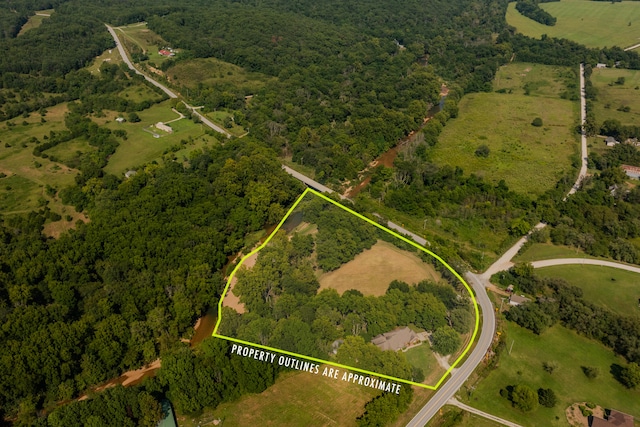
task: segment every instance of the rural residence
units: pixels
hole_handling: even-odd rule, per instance
[[[634,427],[634,418],[629,415],[615,410],[611,410],[606,419],[596,418],[598,417],[593,417],[590,424],[591,427],[610,427],[614,426],[619,427]]]
[[[517,306],[523,303],[531,301],[530,300],[530,299],[523,296],[513,295],[512,294],[509,298],[509,304],[512,306]]]
[[[627,176],[633,179],[640,179],[640,167],[627,165],[621,165],[622,169],[623,169]]]
[[[408,346],[420,343],[421,341],[418,335],[408,327],[404,327],[385,333],[379,335],[373,338],[371,342],[383,351],[387,350],[398,351],[403,349]]]
[[[173,129],[168,125],[161,122],[159,122],[154,126],[158,129],[164,131],[168,133],[173,133]]]
[[[175,54],[172,50],[162,49],[161,48],[158,53],[163,56],[171,57],[175,56]]]
[[[608,136],[605,140],[605,145],[611,147],[616,145],[619,144],[619,140],[618,142],[614,137],[610,136]]]

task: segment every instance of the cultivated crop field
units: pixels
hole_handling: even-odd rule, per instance
[[[544,34],[550,37],[565,38],[592,47],[618,46],[624,48],[640,43],[640,3],[632,1],[614,2],[578,0],[563,0],[559,2],[541,3],[540,7],[558,19],[555,26],[547,26],[525,17],[515,10],[515,1],[509,4],[506,15],[507,24],[516,27],[517,31],[530,37],[539,38]]]
[[[640,275],[632,272],[606,267],[582,265],[569,265],[565,266],[558,266],[536,269],[536,274],[545,277],[562,278],[570,284],[581,288],[584,292],[584,298],[592,303],[606,308],[621,315],[633,315],[640,316],[640,310],[638,302],[640,295]]]
[[[539,336],[509,321],[506,325],[507,348],[501,356],[498,368],[490,372],[488,376],[477,384],[469,399],[465,399],[474,407],[525,426],[567,426],[564,409],[575,402],[589,401],[607,408],[614,408],[635,416],[640,417],[640,390],[629,390],[615,380],[610,372],[612,364],[625,365],[624,359],[614,355],[612,351],[597,342],[578,335],[564,327],[557,325],[545,331]],[[500,389],[519,384],[526,385],[535,390],[541,387],[553,389],[558,398],[558,404],[553,408],[540,407],[532,412],[526,413],[512,407],[511,402],[500,396]],[[599,373],[596,379],[590,380],[583,374],[581,366],[598,367]],[[542,368],[545,362],[555,362],[558,366],[551,375]],[[511,354],[507,352],[513,343]],[[460,393],[468,397],[468,392]]]
[[[353,259],[336,270],[322,275],[319,279],[321,289],[328,288],[336,289],[341,294],[350,289],[357,289],[365,295],[384,295],[391,281],[400,280],[410,284],[414,284],[426,279],[439,282],[440,276],[433,267],[423,261],[415,254],[399,249],[390,243],[379,240],[372,248],[364,251]]]
[[[597,121],[600,124],[608,119],[616,119],[625,125],[637,125],[640,120],[640,71],[611,68],[605,69],[594,69],[591,76],[592,83],[597,90],[597,99],[593,102]],[[624,84],[618,84],[614,83],[620,78],[624,78]],[[629,107],[629,112],[621,111],[624,106]]]
[[[538,195],[555,186],[559,176],[571,169],[571,156],[577,152],[578,142],[574,129],[578,119],[579,109],[578,102],[560,98],[560,93],[565,92],[569,98],[575,89],[568,86],[567,77],[571,71],[567,68],[515,63],[502,67],[496,75],[494,88],[504,93],[476,93],[465,96],[459,103],[459,117],[450,121],[442,132],[432,152],[432,158],[436,163],[460,167],[468,174],[476,174],[495,184],[503,179],[511,190],[534,195]],[[486,145],[491,153],[486,157],[479,157],[474,153],[482,145]],[[536,116],[543,120],[543,126],[535,127],[531,123]]]

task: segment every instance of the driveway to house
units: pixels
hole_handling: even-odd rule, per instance
[[[600,266],[620,269],[636,273],[640,273],[640,267],[605,260],[577,258],[564,258],[560,259],[544,260],[531,262],[531,265],[535,268],[540,268],[563,265],[587,265]]]
[[[586,116],[586,96],[585,87],[584,68],[584,64],[580,63],[580,88],[581,96],[580,94],[581,112],[581,168],[577,179],[574,185],[569,192],[568,196],[575,193],[580,187],[582,181],[587,173],[587,164],[588,160],[587,145],[587,141],[585,128]]]

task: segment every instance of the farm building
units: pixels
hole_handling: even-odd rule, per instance
[[[640,167],[627,165],[621,165],[622,169],[623,169],[627,176],[633,179],[640,179]]]
[[[421,341],[417,334],[408,327],[404,327],[385,333],[379,335],[373,338],[371,342],[382,350],[388,350],[397,351],[413,344],[417,344]]]
[[[158,53],[163,56],[166,56],[171,57],[175,56],[175,53],[171,50],[173,49],[166,50],[168,49],[160,49]]]

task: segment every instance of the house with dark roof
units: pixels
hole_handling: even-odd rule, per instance
[[[373,338],[371,342],[382,350],[389,350],[396,351],[401,350],[410,345],[417,344],[421,341],[417,334],[408,327],[402,327],[389,332],[381,334]]]
[[[590,417],[589,427],[634,427],[634,417],[616,410],[611,410],[606,418],[604,419],[596,417]]]

